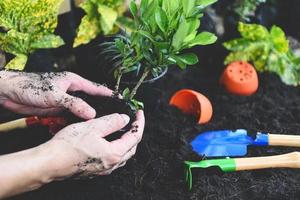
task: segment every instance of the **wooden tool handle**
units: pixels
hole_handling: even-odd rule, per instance
[[[0,133],[3,132],[7,132],[15,129],[19,129],[26,128],[27,126],[27,121],[26,123],[27,118],[22,118],[17,120],[16,120],[0,124]]]
[[[284,135],[270,134],[268,135],[269,139],[269,145],[272,146],[283,146],[296,147],[300,147],[300,136],[290,135]]]
[[[262,157],[244,158],[240,158],[234,159],[236,164],[236,171],[251,170],[259,169],[274,168],[300,168],[300,153],[298,152],[292,152],[294,153],[282,154],[284,155],[270,156]]]

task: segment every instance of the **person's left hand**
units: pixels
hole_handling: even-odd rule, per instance
[[[89,81],[73,73],[68,72],[54,73],[32,73],[16,72],[0,71],[0,102],[5,108],[18,113],[32,115],[53,115],[65,109],[69,110],[75,115],[84,119],[93,119],[96,115],[96,111],[82,99],[67,94],[67,92],[82,91],[90,95],[103,96],[112,96],[112,91],[106,87]]]

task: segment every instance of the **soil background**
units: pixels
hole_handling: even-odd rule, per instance
[[[224,174],[215,169],[193,170],[193,189],[189,191],[184,179],[183,160],[201,160],[191,150],[188,142],[201,132],[210,130],[231,129],[245,128],[251,133],[259,131],[282,134],[300,134],[300,92],[299,87],[291,87],[284,85],[276,75],[263,73],[259,75],[260,85],[257,93],[249,97],[241,97],[228,94],[219,84],[219,78],[224,67],[222,63],[226,53],[221,44],[222,38],[217,44],[194,49],[199,55],[199,64],[184,71],[171,67],[167,75],[155,83],[144,85],[138,96],[146,104],[146,126],[143,139],[138,148],[136,155],[126,165],[109,176],[99,177],[92,180],[67,180],[59,182],[54,182],[35,191],[11,198],[11,200],[116,200],[164,200],[229,199],[300,199],[300,169],[272,169],[253,171],[229,173]],[[213,104],[214,113],[211,122],[205,125],[196,125],[194,117],[183,114],[177,109],[168,105],[168,101],[173,93],[182,88],[187,88],[196,90],[207,96]],[[45,127],[36,127],[31,129],[14,131],[10,133],[0,135],[0,155],[36,146],[48,140],[52,137]],[[266,156],[280,154],[300,150],[297,148],[266,147],[249,147],[247,156]],[[80,64],[72,69],[74,71],[92,80],[104,82],[94,60],[87,59],[84,68],[79,68]],[[299,36],[299,29],[294,28],[300,19],[296,20],[293,15],[297,16],[294,11],[289,14],[285,13],[275,22],[286,27],[287,32],[295,37]],[[0,122],[16,119],[21,116],[0,108]],[[100,42],[96,40],[91,52],[85,51],[91,46],[81,48],[87,53],[80,55],[93,58],[92,52],[97,53],[95,45]],[[105,63],[101,58],[96,63]]]

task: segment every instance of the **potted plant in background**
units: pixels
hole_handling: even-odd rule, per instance
[[[96,0],[87,0],[83,2],[78,6],[85,11],[85,15],[84,15],[78,28],[76,37],[74,41],[73,47],[76,47],[80,45],[89,43],[92,40],[96,38],[99,34],[107,35],[111,35],[117,32],[120,24],[119,20],[126,10],[126,8],[124,0],[100,0],[102,1]]]
[[[269,32],[264,26],[256,24],[249,24],[239,23],[238,30],[241,34],[241,38],[234,39],[230,41],[224,43],[225,48],[231,52],[226,58],[224,63],[228,64],[235,61],[247,61],[253,63],[257,71],[262,72],[269,72],[276,73],[281,79],[284,83],[288,85],[292,85],[296,86],[300,84],[300,57],[297,57],[289,47],[289,42],[281,28],[277,26],[273,26]]]
[[[21,0],[18,1],[2,0],[0,2],[0,49],[6,53],[16,56],[6,64],[5,69],[23,70],[28,60],[29,55],[38,49],[43,49],[56,48],[64,44],[64,42],[61,37],[54,34],[55,29],[57,25],[57,18],[60,6],[63,0],[53,0],[45,1],[39,0],[35,1]]]

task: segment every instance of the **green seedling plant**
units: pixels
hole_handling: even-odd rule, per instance
[[[203,10],[208,6],[216,2],[218,0],[142,0],[139,6],[133,1],[130,4],[130,9],[135,25],[135,29],[129,34],[121,35],[117,36],[113,42],[109,42],[102,44],[105,48],[103,52],[107,54],[114,62],[113,69],[116,82],[115,93],[119,93],[121,80],[123,75],[129,73],[135,73],[139,79],[136,84],[132,89],[126,88],[123,93],[124,99],[131,103],[133,108],[137,109],[143,104],[134,99],[138,89],[143,82],[150,77],[157,77],[171,65],[176,65],[183,69],[191,65],[198,63],[198,57],[193,53],[184,53],[183,51],[198,45],[208,45],[213,43],[218,39],[215,35],[209,32],[203,32],[199,33],[198,29],[200,25],[200,20],[203,15]]]
[[[0,49],[5,52],[16,56],[4,67],[7,69],[20,70],[24,69],[28,59],[28,56],[36,50],[41,49],[56,48],[64,44],[64,41],[58,36],[54,34],[57,24],[57,18],[60,6],[63,0],[20,0],[16,1],[6,0],[0,0]]]
[[[123,15],[124,11],[125,13],[126,8],[124,0],[87,0],[80,4],[80,7],[85,11],[86,15],[82,19],[77,31],[77,35],[74,42],[73,46],[76,47],[80,45],[89,43],[91,40],[96,38],[99,34],[110,35],[118,32],[120,26],[129,22]]]
[[[241,38],[234,39],[223,44],[225,48],[231,51],[226,58],[224,63],[228,64],[234,61],[247,61],[253,63],[257,71],[262,72],[271,72],[275,73],[280,76],[281,80],[288,85],[292,85],[296,86],[300,84],[300,59],[294,55],[292,51],[289,47],[289,43],[283,31],[280,27],[274,25],[269,32],[264,26],[256,24],[245,24],[240,22],[238,26],[238,30],[241,34]]]
[[[235,0],[234,5],[233,3],[233,8],[234,12],[238,15],[240,20],[245,22],[249,22],[250,21],[250,17],[253,17],[255,14],[257,7],[261,4],[266,2],[266,0]]]

